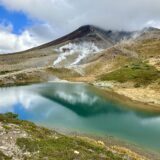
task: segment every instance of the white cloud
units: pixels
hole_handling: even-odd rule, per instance
[[[148,21],[146,24],[146,27],[152,26],[156,28],[160,28],[160,21],[156,21],[150,20],[152,21]]]
[[[0,53],[10,53],[14,52],[21,51],[34,47],[49,41],[53,39],[54,35],[56,38],[56,33],[52,30],[50,26],[46,24],[43,24],[38,26],[34,26],[31,28],[25,30],[19,35],[15,34],[12,32],[12,28],[13,28],[11,24],[0,24]]]
[[[14,52],[24,50],[26,49],[34,46],[38,44],[37,43],[31,35],[29,31],[27,30],[23,31],[23,33],[19,35],[13,34],[11,29],[6,29],[10,27],[1,25],[0,28],[0,52],[3,53]]]
[[[40,96],[30,93],[20,90],[14,90],[14,89],[11,91],[7,89],[1,89],[0,96],[1,97],[0,102],[0,111],[1,113],[8,112],[12,112],[14,111],[14,107],[16,104],[20,104],[27,110],[33,109],[34,105],[32,104],[35,102],[39,102],[40,100]]]
[[[67,32],[73,30],[81,25],[88,24],[92,24],[97,25],[104,28],[119,29],[125,29],[129,30],[138,29],[144,27],[149,21],[160,22],[160,0],[136,0],[132,1],[124,0],[115,1],[111,0],[80,0],[82,1],[76,0],[33,0],[29,0],[25,1],[19,0],[0,0],[1,4],[5,5],[8,9],[18,11],[22,11],[26,13],[31,17],[38,18],[39,20],[43,20],[47,23],[51,25],[59,27]]]

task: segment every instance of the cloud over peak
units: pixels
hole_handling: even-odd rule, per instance
[[[19,11],[25,12],[28,16],[42,20],[51,25],[54,25],[63,29],[67,31],[70,31],[82,25],[86,24],[90,24],[97,25],[103,28],[113,29],[120,30],[134,30],[139,29],[147,25],[149,21],[153,21],[158,22],[160,21],[160,0],[136,0],[132,1],[124,0],[115,1],[111,0],[80,0],[82,1],[74,0],[33,0],[29,0],[25,1],[19,0],[0,0],[0,2],[10,10]]]
[[[10,11],[20,11],[24,13],[31,19],[37,19],[43,23],[25,30],[19,35],[14,35],[11,31],[7,31],[3,33],[7,35],[10,40],[8,41],[11,45],[9,49],[13,49],[18,50],[29,48],[29,47],[41,44],[70,32],[82,25],[89,24],[95,25],[105,29],[122,30],[138,30],[148,26],[152,26],[160,28],[160,0],[120,0],[116,1],[110,0],[73,0],[28,0],[24,1],[20,0],[0,0],[0,4],[2,5]],[[8,47],[4,45],[4,49]],[[16,44],[14,46],[12,41]]]

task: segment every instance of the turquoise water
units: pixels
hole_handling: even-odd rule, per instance
[[[20,118],[23,119],[32,121],[36,123],[47,127],[61,129],[69,131],[74,131],[99,135],[108,135],[116,137],[122,139],[127,140],[144,147],[153,149],[160,150],[160,115],[153,115],[140,112],[129,109],[103,97],[101,91],[100,91],[93,87],[85,84],[57,83],[45,83],[47,84],[30,85],[28,86],[18,87],[0,88],[0,113],[13,112],[19,114]]]

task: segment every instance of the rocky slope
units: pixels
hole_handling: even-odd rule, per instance
[[[32,49],[26,51],[13,54],[4,55],[0,55],[0,73],[4,73],[8,72],[17,71],[30,68],[44,67],[49,66],[53,66],[53,64],[59,64],[59,67],[65,66],[71,64],[81,64],[80,62],[82,59],[85,61],[91,53],[91,57],[95,55],[94,53],[100,52],[101,51],[112,46],[121,40],[129,37],[131,33],[125,32],[119,32],[105,31],[95,27],[91,26],[87,25],[89,26],[83,26],[78,29],[72,33],[65,36],[59,39],[54,41]],[[56,60],[58,59],[62,59],[62,61],[60,65],[59,62],[61,60]],[[77,60],[79,56],[80,60],[79,63]],[[68,58],[65,60],[64,56]],[[78,62],[76,63],[74,62],[76,61]]]

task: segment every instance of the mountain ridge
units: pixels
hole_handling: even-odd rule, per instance
[[[147,27],[139,31],[128,31],[120,30],[122,31],[108,29],[108,30],[101,28],[97,26],[91,25],[84,25],[82,26],[81,26],[77,29],[72,32],[65,35],[61,37],[44,44],[31,48],[26,50],[13,53],[7,53],[6,55],[12,54],[16,54],[23,53],[36,50],[37,49],[44,49],[51,46],[55,46],[65,42],[67,41],[71,41],[76,39],[77,38],[82,38],[82,37],[92,33],[93,34],[97,34],[97,36],[105,41],[109,42],[113,45],[114,45],[122,40],[127,39],[127,40],[133,37],[133,35],[137,33],[137,34],[149,32],[154,31],[160,31],[160,29],[152,27]],[[1,55],[3,55],[2,53]]]
[[[70,41],[78,39],[76,38],[81,38],[88,35],[89,34],[93,34],[97,35],[97,36],[105,41],[108,40],[111,44],[115,45],[114,44],[119,41],[125,37],[129,38],[129,37],[133,32],[118,31],[106,30],[103,29],[92,25],[85,25],[80,27],[74,31],[59,38],[48,43],[46,43],[37,47],[35,47],[31,49],[27,50],[28,51],[34,50],[37,49],[43,49],[47,47],[54,46],[58,45],[67,41]],[[113,35],[118,33],[120,34],[116,36]],[[118,38],[119,35],[123,37]],[[112,39],[114,39],[115,37],[115,40],[112,41]]]
[[[51,46],[55,46],[65,42],[67,41],[71,41],[76,39],[77,38],[81,38],[89,34],[97,34],[98,37],[103,39],[104,40],[108,39],[106,40],[110,41],[111,44],[115,44],[116,43],[125,37],[130,38],[133,32],[118,31],[106,30],[96,26],[92,25],[83,25],[74,31],[52,41],[29,49],[23,51],[17,52],[15,52],[15,54],[31,51],[38,49],[44,49]],[[14,53],[7,53],[10,54],[14,54]]]

